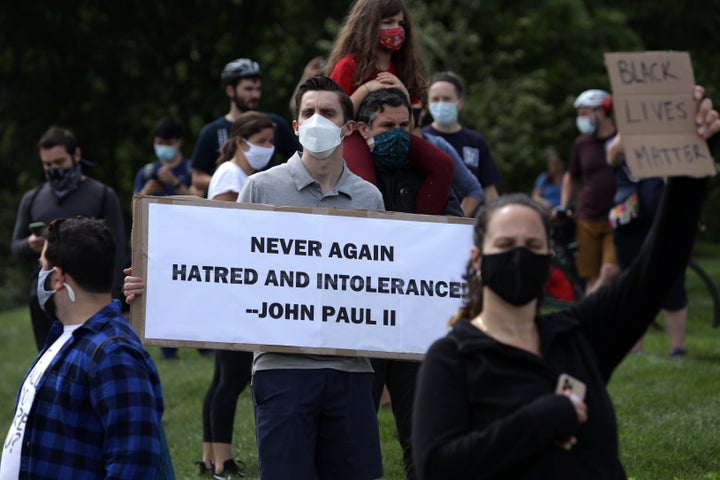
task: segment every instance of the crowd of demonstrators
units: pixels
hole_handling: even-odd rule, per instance
[[[555,210],[562,213],[567,211],[574,197],[577,183],[581,184],[578,201],[578,209],[571,213],[575,220],[578,251],[577,264],[579,275],[586,281],[586,293],[591,293],[614,278],[619,271],[616,258],[608,216],[616,190],[615,176],[606,159],[605,143],[617,133],[611,116],[612,104],[609,94],[603,90],[592,89],[582,92],[573,103],[577,112],[576,123],[580,134],[573,143],[568,170],[563,178],[560,206]]]
[[[232,350],[216,350],[213,376],[204,399],[202,410],[203,438],[202,460],[197,463],[199,476],[211,471],[216,478],[237,478],[243,476],[244,462],[234,460],[232,452],[232,441],[234,421],[238,397],[250,382],[253,356],[252,352]],[[267,115],[258,112],[248,111],[238,116],[231,126],[229,139],[221,146],[218,166],[209,184],[208,199],[235,202],[247,178],[255,172],[265,169],[272,159],[274,153],[273,138],[275,125]]]
[[[121,298],[122,268],[125,257],[125,229],[119,201],[112,188],[83,174],[81,163],[81,149],[75,136],[71,131],[58,127],[51,127],[40,137],[37,147],[46,182],[24,193],[19,205],[11,242],[11,251],[16,258],[35,261],[30,284],[29,307],[33,332],[37,349],[41,349],[44,345],[54,319],[39,307],[37,293],[37,263],[45,241],[42,228],[56,218],[64,218],[78,215],[104,219],[111,229],[116,246],[116,267],[112,293],[114,298]]]
[[[606,478],[622,478],[613,413],[604,387],[613,369],[641,335],[661,301],[646,292],[668,290],[692,243],[691,214],[682,216],[660,206],[654,231],[631,237],[618,230],[612,235],[626,247],[647,235],[654,246],[639,253],[626,248],[619,257],[625,275],[570,309],[538,316],[538,300],[550,261],[548,210],[524,195],[498,196],[499,173],[484,137],[459,122],[463,101],[463,84],[453,72],[437,73],[426,87],[415,45],[410,14],[403,0],[354,0],[326,64],[320,56],[308,62],[294,94],[292,126],[279,115],[260,113],[261,71],[257,63],[245,57],[229,62],[220,77],[231,106],[227,114],[201,128],[191,162],[182,156],[183,126],[173,118],[160,119],[153,133],[157,161],[146,164],[135,176],[135,191],[147,195],[193,194],[215,200],[292,206],[374,210],[477,217],[474,242],[466,276],[470,293],[449,334],[431,347],[421,368],[421,362],[339,356],[215,350],[214,372],[202,406],[203,445],[197,473],[217,479],[242,478],[244,466],[233,459],[232,440],[237,398],[251,382],[261,479],[372,478],[383,476],[377,415],[384,386],[389,391],[407,478],[462,478],[483,473],[495,478],[573,477],[599,464]],[[71,366],[78,365],[73,352],[97,344],[99,368],[128,369],[144,379],[132,383],[142,394],[142,405],[120,405],[118,398],[101,398],[128,411],[143,407],[144,425],[160,426],[162,398],[155,368],[125,322],[120,326],[116,303],[81,280],[59,252],[60,240],[101,224],[69,220],[47,231],[30,230],[59,217],[79,215],[106,219],[117,241],[118,260],[113,271],[119,274],[124,257],[124,234],[118,200],[112,189],[81,174],[79,146],[69,132],[55,128],[48,131],[38,145],[48,181],[23,196],[13,237],[15,255],[41,259],[40,283],[35,275],[30,302],[38,350],[49,340],[27,378],[51,381],[65,353]],[[615,133],[605,92],[583,93],[575,103],[581,133],[572,149],[570,170],[564,174],[559,156],[549,157],[547,175],[536,183],[533,196],[541,196],[559,212],[568,207],[576,181],[582,180],[581,207],[575,215],[584,227],[579,268],[591,280],[589,292],[614,277],[607,245],[607,212],[600,214],[610,189],[605,147]],[[154,428],[117,440],[128,455],[123,478],[151,478],[162,452],[162,439]],[[692,213],[700,209],[704,181],[678,178],[669,183],[664,195]],[[588,387],[585,399],[552,388],[557,372],[579,377]],[[25,463],[24,456],[44,458],[38,450],[3,452],[3,469],[47,468]],[[128,303],[144,292],[143,280],[127,269],[123,292]],[[709,101],[702,101],[698,113],[707,121],[705,137],[720,130],[720,122]],[[95,402],[94,355],[83,354],[79,372],[88,376],[90,402]],[[19,437],[32,435],[53,452],[56,447],[29,421]],[[672,353],[682,355],[684,327],[670,332]],[[75,469],[98,468],[99,451],[91,450],[94,459],[72,460]],[[434,121],[420,130],[424,97]],[[86,328],[105,321],[108,329],[92,329],[87,342],[67,341],[86,335]],[[682,312],[687,298],[673,297],[678,302],[664,305],[672,313]],[[621,146],[617,136],[607,158],[620,159]],[[678,250],[669,263],[655,261],[671,250]],[[136,457],[136,442],[145,442],[144,458]],[[40,307],[50,298],[50,316]],[[636,280],[651,274],[651,285]],[[92,421],[85,427],[99,438]],[[60,393],[65,386],[57,381],[53,386]]]
[[[463,86],[459,77],[451,72],[442,72],[434,75],[431,80],[427,95],[430,114],[433,118],[433,122],[422,129],[423,133],[439,136],[450,143],[463,160],[465,164],[477,178],[484,190],[485,201],[489,201],[498,197],[497,184],[500,180],[500,175],[487,142],[479,133],[462,125],[459,120],[459,112],[463,105]]]
[[[40,308],[57,318],[41,351],[26,374],[16,400],[15,413],[2,449],[0,464],[0,479],[32,478],[79,478],[155,479],[167,448],[162,430],[163,399],[159,376],[152,359],[142,346],[138,337],[122,315],[119,300],[112,300],[111,290],[116,277],[116,237],[103,220],[83,218],[52,221],[47,227],[39,260],[40,270],[37,276],[37,292]]]
[[[205,125],[201,130],[196,143],[192,158],[192,182],[197,191],[206,194],[212,175],[215,170],[219,150],[228,138],[232,123],[241,113],[253,110],[258,110],[262,91],[261,71],[257,62],[247,58],[239,58],[228,63],[224,68],[221,74],[221,81],[225,92],[230,101],[230,108],[227,114]],[[273,142],[278,153],[282,155],[283,160],[299,150],[300,146],[287,121],[279,115],[272,113],[265,113],[276,124],[275,135]]]
[[[398,88],[409,98],[418,116],[421,109],[421,99],[424,93],[424,79],[420,60],[417,54],[410,13],[403,0],[355,0],[351,6],[332,48],[327,67],[331,77],[351,98],[356,115],[362,101],[369,93],[381,89]],[[417,213],[440,214],[444,208],[452,183],[453,162],[448,156],[418,136],[411,136],[408,155],[411,164],[426,176],[417,198]],[[353,172],[372,183],[376,182],[374,162],[368,147],[358,134],[346,137],[344,141],[346,163]]]
[[[409,213],[416,213],[416,198],[425,176],[415,168],[407,159],[410,138],[411,108],[409,101],[402,91],[392,88],[378,90],[367,95],[361,103],[358,115],[358,132],[371,146],[371,152],[376,171],[377,186],[383,197],[385,210]],[[412,480],[416,478],[412,460],[411,431],[412,408],[415,391],[415,382],[420,361],[412,361],[372,358],[371,363],[374,371],[373,398],[376,410],[379,409],[384,386],[386,386],[391,398],[391,405],[402,450],[406,478]],[[443,213],[459,216],[463,215],[458,199],[452,195],[446,201],[446,205]]]
[[[431,346],[424,359],[418,378],[412,430],[415,465],[420,479],[475,478],[538,478],[571,479],[586,477],[608,479],[626,479],[618,451],[618,435],[614,411],[606,387],[613,372],[658,313],[665,296],[685,268],[692,249],[708,179],[677,177],[669,180],[646,242],[630,267],[622,275],[566,309],[540,314],[537,307],[551,257],[549,238],[550,219],[547,210],[523,194],[508,195],[488,204],[477,216],[466,276],[470,293],[454,320],[451,331]],[[720,120],[709,99],[701,100],[703,91],[696,88],[698,134],[706,139],[720,130]]]
[[[659,207],[665,184],[662,178],[634,179],[625,163],[624,150],[621,137],[618,133],[607,145],[607,161],[614,170],[617,184],[617,192],[614,199],[615,207],[611,208],[610,216],[613,240],[620,271],[626,271],[640,252],[644,242],[650,231],[654,217]],[[688,298],[685,289],[685,272],[683,271],[676,279],[664,300],[661,310],[670,345],[670,356],[674,358],[684,357],[685,353],[684,342],[687,317]],[[642,337],[632,349],[633,353],[642,353]]]

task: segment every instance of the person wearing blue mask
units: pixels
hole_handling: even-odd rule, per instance
[[[166,117],[159,120],[155,126],[153,144],[156,160],[145,165],[136,173],[133,192],[156,196],[196,194],[191,185],[192,175],[189,160],[183,156],[181,149],[183,141],[183,127],[180,121],[174,118]]]
[[[170,117],[163,117],[156,123],[153,133],[153,147],[157,160],[148,163],[136,172],[134,184],[134,192],[146,195],[157,196],[198,194],[192,186],[192,173],[189,159],[185,158],[181,150],[183,142],[183,125],[178,119]],[[161,347],[161,356],[166,359],[173,359],[177,357],[178,348],[170,347]],[[200,350],[202,355],[206,350]]]
[[[26,192],[21,199],[11,241],[11,250],[14,257],[33,262],[37,273],[37,262],[45,240],[42,228],[55,219],[81,215],[105,220],[113,233],[116,243],[117,254],[115,269],[115,281],[112,291],[113,298],[121,298],[122,268],[125,255],[125,229],[122,213],[117,195],[111,187],[85,175],[82,170],[81,149],[75,136],[71,131],[54,125],[44,133],[38,143],[38,150],[45,176],[45,182]],[[39,307],[37,292],[37,275],[32,275],[29,300],[30,314],[36,346],[39,351],[44,345],[54,318]]]
[[[433,122],[422,129],[423,134],[428,134],[441,137],[451,144],[463,160],[465,164],[476,177],[484,190],[484,198],[486,202],[498,198],[497,184],[500,180],[500,175],[487,142],[479,133],[462,125],[459,120],[459,113],[463,105],[463,86],[458,76],[451,72],[441,72],[432,77],[428,91],[428,97],[429,111],[433,118]]]

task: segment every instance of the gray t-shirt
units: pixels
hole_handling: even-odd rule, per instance
[[[353,173],[345,166],[335,187],[323,194],[319,184],[312,178],[297,153],[287,161],[288,162],[265,171],[256,173],[248,178],[239,194],[237,201],[247,203],[259,203],[280,206],[295,206],[371,210],[384,210],[382,195],[376,187]],[[327,368],[350,372],[372,372],[368,358],[335,356],[268,353],[258,352],[255,356],[252,371],[278,369],[314,369]]]

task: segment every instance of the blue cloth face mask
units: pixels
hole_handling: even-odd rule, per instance
[[[154,148],[156,156],[160,161],[164,163],[168,163],[172,161],[175,157],[177,153],[177,147],[173,145],[168,145],[154,144]]]
[[[49,290],[45,289],[45,284],[49,276],[53,270],[42,270],[38,272],[37,294],[39,306],[44,311],[46,311],[46,305],[50,299],[56,292],[55,290]],[[75,303],[75,295],[73,289],[66,282],[62,285],[68,290],[68,294],[71,301]]]
[[[452,125],[457,121],[458,115],[457,103],[441,102],[434,102],[429,105],[429,110],[434,120],[441,125]]]
[[[367,141],[369,147],[370,147],[374,161],[383,166],[390,168],[400,168],[408,163],[407,156],[410,144],[410,135],[408,131],[400,128],[395,128],[379,134]]]

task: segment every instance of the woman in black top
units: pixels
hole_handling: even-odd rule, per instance
[[[655,316],[666,293],[685,266],[690,254],[708,179],[671,178],[648,240],[634,264],[612,283],[565,310],[538,315],[538,302],[551,258],[548,218],[540,206],[521,193],[503,197],[489,205],[477,218],[468,271],[469,294],[450,333],[430,347],[418,376],[413,423],[413,449],[416,469],[420,479],[578,479],[626,479],[619,459],[616,421],[606,386],[612,373]],[[720,122],[709,98],[698,105],[698,133],[705,139],[720,130]],[[584,398],[569,389],[556,394],[559,375],[567,373],[587,386]],[[702,98],[702,89],[696,89],[697,99]]]

